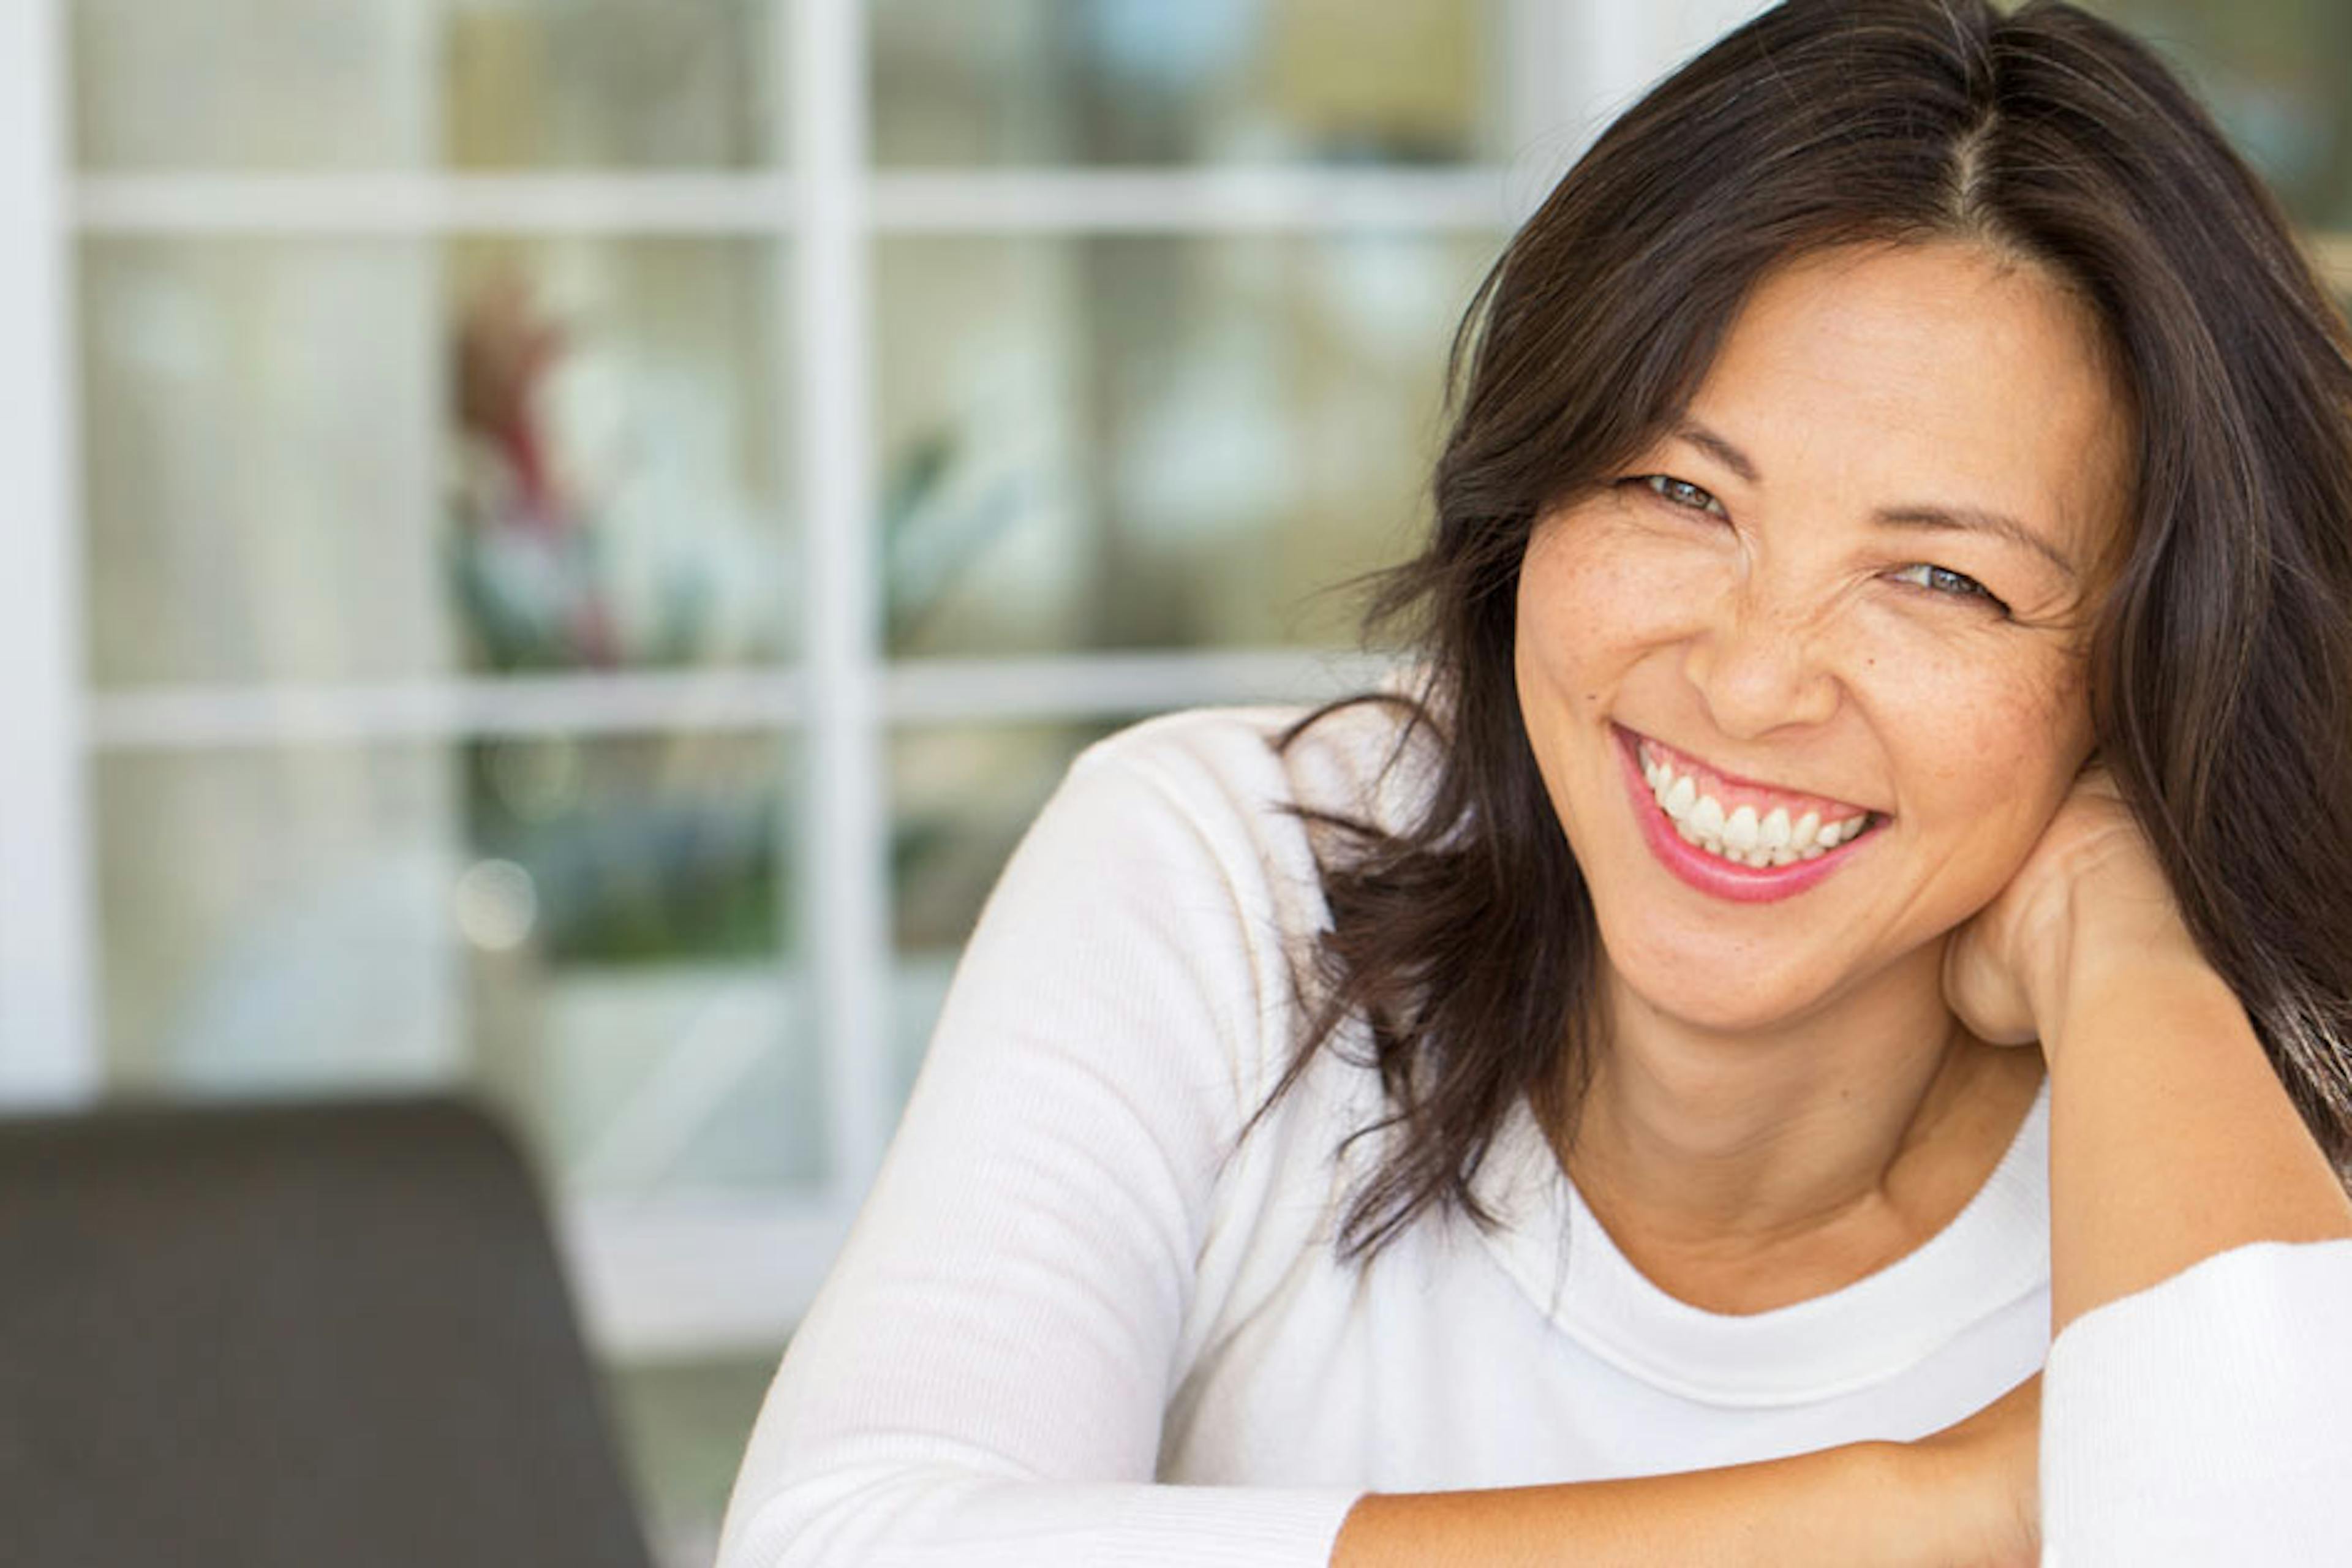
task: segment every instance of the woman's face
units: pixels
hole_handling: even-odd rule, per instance
[[[1665,1014],[1725,1030],[1793,1021],[1853,990],[1987,904],[2021,864],[2090,752],[2084,624],[2098,562],[2124,525],[2132,479],[2130,426],[2086,310],[2038,270],[1959,243],[1834,249],[1784,266],[1758,287],[1679,422],[1601,489],[1538,521],[1521,566],[1515,668],[1522,713],[1549,796],[1591,890],[1604,947],[1617,979]]]

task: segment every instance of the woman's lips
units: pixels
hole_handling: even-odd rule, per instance
[[[1738,864],[1685,840],[1673,819],[1662,809],[1643,773],[1639,752],[1642,738],[1619,727],[1613,731],[1632,807],[1644,840],[1654,857],[1683,882],[1707,895],[1732,902],[1768,902],[1788,898],[1811,889],[1843,867],[1876,834],[1867,830],[1816,855],[1780,866],[1757,867]],[[1865,809],[1829,801],[1832,808],[1867,817]],[[1775,801],[1818,798],[1772,794]]]

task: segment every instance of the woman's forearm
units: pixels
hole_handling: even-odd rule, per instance
[[[1910,1452],[1903,1444],[1864,1442],[1781,1459],[1669,1476],[1478,1491],[1367,1496],[1349,1513],[1330,1557],[1333,1568],[1623,1568],[1853,1564],[1860,1568],[1948,1563],[1934,1522],[1937,1514],[1917,1487]]]
[[[2038,1007],[2051,1076],[2051,1199],[2053,1334],[2095,1307],[2152,1286],[2215,1254],[2257,1240],[2311,1241],[2352,1237],[2352,1203],[2289,1100],[2238,1001],[2216,972],[2180,942],[2095,942],[2078,935],[2072,945],[2080,953]]]

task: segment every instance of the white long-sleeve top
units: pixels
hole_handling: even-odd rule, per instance
[[[1376,1141],[1334,1149],[1381,1110],[1373,1072],[1329,1048],[1245,1140],[1237,1137],[1291,1056],[1300,1019],[1291,975],[1302,942],[1328,920],[1306,827],[1284,807],[1303,802],[1402,823],[1427,776],[1423,755],[1385,770],[1400,730],[1392,712],[1364,706],[1322,722],[1284,755],[1269,743],[1294,710],[1208,710],[1154,720],[1097,745],[1076,763],[1006,868],[966,952],[897,1138],[842,1256],[790,1349],[754,1430],[723,1532],[721,1568],[902,1564],[962,1568],[1169,1564],[1321,1568],[1351,1502],[1366,1491],[1494,1487],[1682,1471],[1938,1430],[2043,1367],[2042,1510],[2048,1564],[2352,1563],[2352,1242],[2244,1246],[2084,1316],[2050,1343],[2046,1086],[1998,1168],[1962,1214],[1915,1252],[1834,1293],[1755,1315],[1717,1315],[1669,1297],[1630,1264],[1582,1202],[1523,1103],[1503,1129],[1477,1183],[1500,1227],[1424,1219],[1361,1270],[1333,1257],[1334,1226]]]

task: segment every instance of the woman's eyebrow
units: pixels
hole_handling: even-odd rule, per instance
[[[1969,506],[1912,505],[1877,509],[1872,521],[1885,526],[1990,533],[2036,553],[2054,566],[2072,583],[2080,581],[2081,573],[2074,563],[2044,536],[2006,513]],[[1671,423],[1670,433],[1717,459],[1747,484],[1760,483],[1760,472],[1754,461],[1737,446],[1685,414]]]
[[[2008,514],[1969,507],[1915,506],[1878,509],[1873,515],[1874,521],[1883,525],[1937,530],[1952,530],[1990,533],[2032,551],[2049,562],[2071,583],[2079,582],[2080,573],[2074,564],[2048,540]]]
[[[1698,447],[1725,465],[1745,482],[1752,485],[1759,482],[1759,472],[1750,458],[1732,443],[1685,415],[1677,416],[1670,427],[1671,434]]]

